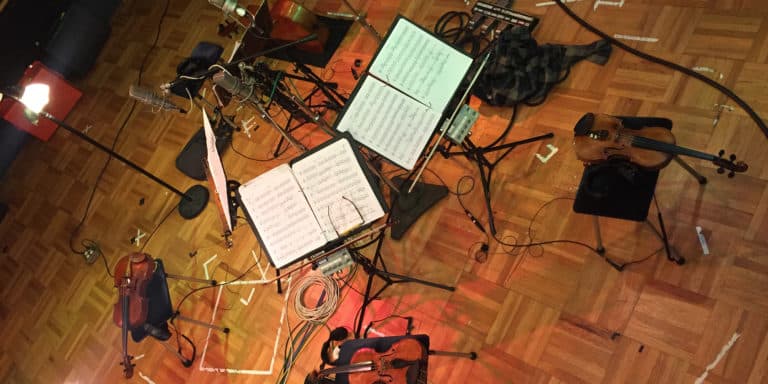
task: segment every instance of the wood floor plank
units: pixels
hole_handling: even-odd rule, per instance
[[[361,320],[370,337],[405,333],[410,320],[412,333],[429,335],[432,349],[478,353],[478,359],[430,356],[428,383],[691,383],[703,373],[735,332],[742,335],[706,377],[709,383],[760,383],[768,381],[768,263],[768,154],[765,134],[737,103],[705,83],[614,47],[607,63],[578,62],[540,105],[520,107],[504,143],[552,132],[553,138],[516,147],[495,166],[488,188],[497,235],[492,235],[477,165],[463,156],[434,156],[423,179],[453,192],[424,214],[399,241],[386,238],[381,251],[389,272],[456,288],[444,290],[412,282],[392,284],[374,276],[373,291],[383,288]],[[48,142],[29,140],[1,181],[0,198],[10,209],[0,226],[0,383],[265,383],[278,381],[290,335],[301,324],[293,307],[296,284],[310,269],[294,274],[280,296],[274,284],[262,285],[255,280],[274,276],[274,269],[261,273],[254,263],[267,264],[257,239],[244,219],[239,219],[226,248],[215,204],[210,202],[198,218],[185,221],[176,211],[179,197],[113,158],[104,169],[108,156],[60,128]],[[89,74],[72,82],[84,95],[65,121],[143,167],[181,191],[199,183],[175,168],[176,157],[201,125],[202,114],[185,99],[170,95],[168,99],[191,112],[157,111],[128,97],[128,86],[138,83],[153,90],[174,78],[177,66],[201,40],[221,44],[229,58],[235,41],[217,35],[217,25],[225,19],[220,10],[203,1],[170,1],[158,34],[166,1],[133,0],[122,2],[112,20],[110,36]],[[591,217],[571,211],[583,169],[572,147],[574,125],[587,112],[629,116],[657,116],[671,118],[678,145],[714,154],[722,149],[749,164],[747,172],[728,179],[710,160],[684,159],[709,180],[702,186],[676,163],[661,170],[656,195],[673,250],[687,260],[683,266],[668,261],[657,236],[646,224],[600,218],[605,256],[620,263],[635,261],[619,273],[590,249],[597,244]],[[761,0],[674,0],[624,1],[622,6],[583,0],[567,4],[577,14],[607,33],[655,38],[659,41],[622,41],[693,70],[733,90],[762,116],[768,114],[764,93],[768,83],[768,4]],[[130,344],[137,372],[131,380],[122,378],[120,329],[113,324],[114,279],[107,274],[122,256],[145,248],[174,274],[227,281],[240,274],[255,282],[192,293],[179,307],[182,315],[232,328],[228,335],[180,321],[174,323],[197,347],[196,360],[187,369],[155,339]],[[250,120],[251,130],[236,130],[221,157],[229,179],[245,182],[299,155],[294,147],[273,159],[279,135],[254,109],[233,104],[224,109],[240,127]],[[370,270],[360,267],[348,273],[337,312],[307,340],[286,381],[297,384],[320,365],[320,349],[331,328],[355,328]],[[352,4],[382,36],[399,13],[431,31],[446,11],[469,11],[473,4],[462,1],[351,0]],[[326,67],[311,69],[348,97],[376,52],[379,43],[355,21]],[[600,38],[572,21],[559,7],[532,0],[519,0],[513,8],[542,19],[534,34],[538,44],[589,44]],[[492,106],[473,96],[469,104],[481,112],[470,138],[483,147],[505,132],[513,113],[509,106]],[[294,132],[302,143],[312,149],[330,137],[309,123]],[[317,12],[354,13],[341,1],[307,0],[300,3]],[[170,280],[169,292],[175,305],[201,284]],[[90,265],[81,253],[91,240],[103,253]],[[404,172],[385,161],[382,170],[387,178]],[[269,58],[269,65],[293,73],[292,65]],[[696,228],[701,227],[710,253],[705,256]],[[546,163],[535,156],[549,153],[548,143],[558,150]],[[147,234],[138,247],[130,242],[139,229]],[[295,81],[301,94],[312,92],[312,84]],[[525,243],[552,240],[580,241],[531,246]],[[189,357],[193,350],[182,340],[181,352]],[[339,113],[327,110],[322,118],[333,121]],[[472,224],[465,209],[477,219],[483,230]],[[276,113],[275,120],[284,125],[288,117]],[[650,222],[657,223],[655,207],[650,208]],[[361,254],[370,259],[375,255],[370,247]],[[104,168],[87,213],[86,206]],[[718,116],[715,104],[727,106]],[[317,301],[318,289],[307,295]],[[175,337],[167,345],[178,349]]]

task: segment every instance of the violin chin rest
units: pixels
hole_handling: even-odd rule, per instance
[[[146,322],[143,326],[144,331],[156,339],[161,341],[165,341],[169,339],[171,335],[169,329],[168,331],[167,326],[159,327],[153,325]]]

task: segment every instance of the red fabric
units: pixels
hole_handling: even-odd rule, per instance
[[[18,85],[22,89],[27,85],[33,83],[44,83],[50,87],[50,103],[43,109],[60,120],[64,120],[68,114],[82,96],[82,92],[75,88],[59,75],[46,67],[38,60],[28,67]],[[16,127],[27,132],[44,141],[48,141],[57,128],[56,124],[44,118],[40,118],[36,126],[24,116],[24,106],[20,103],[4,98],[0,106],[0,115]]]

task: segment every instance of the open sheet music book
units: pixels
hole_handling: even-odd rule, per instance
[[[238,190],[238,197],[245,213],[271,263],[278,269],[312,254],[351,231],[359,229],[384,216],[386,207],[380,191],[375,185],[359,154],[345,137],[338,137],[293,160],[288,164],[282,164],[240,186]]]
[[[337,120],[335,129],[341,132],[349,132],[355,140],[405,169],[412,169],[437,126],[441,117],[472,64],[471,58],[400,15],[395,21],[385,40],[374,58],[366,74],[362,77],[345,109]]]

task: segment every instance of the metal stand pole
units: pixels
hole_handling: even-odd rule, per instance
[[[226,327],[217,326],[217,325],[197,320],[186,317],[177,313],[175,316],[176,319],[194,324],[200,326],[220,331],[226,334],[230,332],[230,328]]]
[[[378,241],[373,262],[361,256],[353,256],[354,261],[362,266],[366,273],[368,273],[368,279],[358,320],[354,330],[356,339],[361,337],[361,332],[365,317],[365,312],[369,304],[375,300],[382,294],[385,289],[394,284],[405,283],[416,283],[453,292],[455,287],[432,282],[403,275],[388,272],[381,258],[381,248],[383,244],[384,235]],[[374,293],[372,293],[373,287],[373,280],[375,276],[383,280],[385,284]],[[382,270],[376,267],[380,262],[382,266]]]
[[[355,17],[355,21],[356,21],[365,29],[380,43],[383,41],[382,37],[366,19],[365,14],[358,11],[350,4],[348,0],[342,0],[345,5],[351,10]]]
[[[178,208],[180,215],[186,219],[191,219],[199,215],[204,209],[207,204],[209,196],[208,190],[204,187],[200,185],[194,185],[184,193],[116,152],[55,117],[48,112],[42,111],[38,114],[55,123],[79,138],[87,142],[113,157],[154,181],[175,194],[181,198]]]

